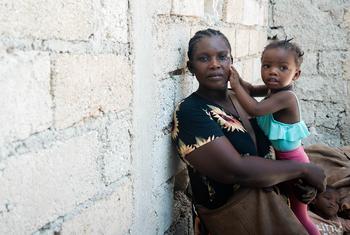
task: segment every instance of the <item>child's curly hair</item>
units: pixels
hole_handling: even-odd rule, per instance
[[[294,38],[289,39],[285,38],[284,40],[274,40],[267,45],[264,49],[262,55],[263,57],[264,52],[269,49],[278,48],[282,48],[289,51],[293,52],[295,57],[295,61],[297,66],[298,66],[299,68],[303,61],[303,57],[304,53],[301,49],[298,44],[291,42],[290,41]]]

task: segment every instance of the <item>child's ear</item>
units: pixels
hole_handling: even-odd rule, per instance
[[[194,69],[191,61],[187,61],[187,67],[189,71],[190,71],[193,76],[194,74]]]
[[[301,72],[300,68],[299,70],[298,68],[297,71],[295,73],[293,80],[294,81],[298,80],[300,76]]]

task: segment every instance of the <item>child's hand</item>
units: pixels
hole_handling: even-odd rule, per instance
[[[231,66],[230,71],[230,76],[229,78],[231,87],[233,90],[238,87],[240,86],[240,81],[241,79],[237,71],[236,70],[233,66]]]
[[[316,188],[313,187],[306,184],[300,179],[295,183],[294,182],[293,192],[297,199],[303,203],[305,204],[309,204],[316,196],[317,192]]]

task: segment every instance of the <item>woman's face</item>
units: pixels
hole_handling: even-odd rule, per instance
[[[195,75],[199,83],[200,87],[209,90],[223,90],[227,89],[228,82],[230,73],[231,57],[230,56],[231,52],[229,48],[224,39],[220,36],[215,36],[211,37],[205,37],[201,39],[197,43],[194,48],[193,53],[193,58],[191,62],[190,61],[191,70]]]

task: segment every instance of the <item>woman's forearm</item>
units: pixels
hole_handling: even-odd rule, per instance
[[[283,160],[272,160],[264,159],[260,157],[243,157],[241,161],[232,166],[233,173],[232,178],[233,182],[236,183],[252,187],[266,187],[278,184],[279,183],[299,178],[303,179],[307,183],[315,187],[320,191],[324,191],[324,183],[325,175],[322,169],[312,164],[298,163],[298,162]]]
[[[264,159],[260,157],[244,157],[239,161],[240,162],[231,168],[234,172],[232,177],[234,182],[244,185],[256,187],[266,187],[274,185],[286,181],[298,178],[302,178],[305,173],[306,169],[305,164],[298,163],[289,161],[276,161],[272,160]]]

